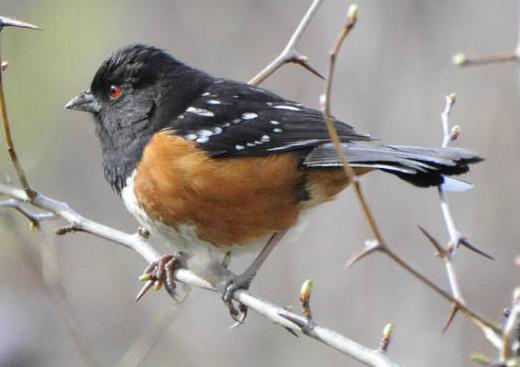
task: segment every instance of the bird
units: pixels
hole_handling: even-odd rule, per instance
[[[105,178],[143,228],[172,246],[177,252],[163,257],[145,270],[147,283],[164,284],[171,294],[176,293],[172,272],[179,267],[187,267],[219,289],[234,319],[244,320],[247,308],[233,305],[232,296],[237,289],[247,289],[264,261],[289,229],[296,225],[301,214],[332,199],[350,184],[330,139],[322,112],[285,98],[263,88],[214,76],[180,61],[162,49],[147,44],[131,44],[115,51],[102,63],[94,76],[89,89],[68,102],[65,109],[89,112],[93,116],[95,131],[101,146]],[[418,187],[444,186],[448,190],[460,191],[468,188],[469,184],[449,177],[467,172],[470,165],[483,160],[476,153],[462,148],[389,145],[355,130],[351,125],[333,118],[343,151],[356,174],[361,175],[374,171],[389,173]],[[225,258],[243,252],[257,252],[257,257],[245,271],[237,275],[229,270]]]

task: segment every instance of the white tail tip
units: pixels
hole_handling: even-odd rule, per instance
[[[443,176],[444,180],[445,181],[441,184],[441,188],[445,191],[450,192],[462,192],[470,190],[474,187],[471,183],[459,180],[449,177]]]

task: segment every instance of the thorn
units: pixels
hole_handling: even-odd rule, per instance
[[[488,254],[477,248],[470,243],[467,238],[463,237],[462,236],[459,240],[459,243],[472,251],[482,256],[491,260],[495,260],[496,259],[492,256]]]
[[[365,243],[365,248],[356,254],[351,257],[344,267],[345,270],[350,268],[355,264],[361,260],[374,252],[375,252],[381,249],[381,246],[377,240],[367,240]]]
[[[20,28],[30,29],[37,30],[41,30],[43,29],[35,25],[25,22],[6,17],[0,16],[0,30],[4,27],[10,26]]]
[[[1,62],[0,66],[1,72],[3,72],[7,70],[9,63],[6,61],[2,61],[4,62]]]
[[[298,64],[302,66],[307,70],[319,78],[323,80],[327,79],[318,71],[312,66],[308,63],[308,57],[303,55],[299,55],[294,59],[290,61]]]
[[[298,338],[299,338],[299,336],[293,329],[286,327],[283,328],[289,332],[289,333]]]
[[[442,257],[443,259],[446,255],[446,251],[432,235],[425,229],[421,226],[419,224],[418,227],[423,234],[429,239],[431,243],[434,247],[436,251],[435,256]]]
[[[447,331],[448,327],[450,326],[456,315],[459,309],[459,308],[456,304],[452,304],[448,318],[445,323],[442,330],[443,333]]]
[[[153,280],[148,280],[147,282],[141,289],[138,293],[135,299],[135,302],[138,302],[149,290],[154,284],[155,281]]]
[[[465,53],[460,52],[460,53],[455,54],[452,58],[452,63],[457,66],[463,66],[467,64],[467,58]]]

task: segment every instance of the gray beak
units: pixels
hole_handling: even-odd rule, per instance
[[[78,111],[82,111],[92,113],[97,113],[100,111],[101,107],[99,103],[89,91],[86,91],[69,101],[64,107],[65,109],[69,109]]]

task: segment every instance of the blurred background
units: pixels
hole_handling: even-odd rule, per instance
[[[472,191],[448,196],[458,228],[478,247],[496,257],[494,262],[462,249],[454,260],[467,304],[498,323],[502,320],[502,309],[510,304],[512,291],[520,279],[512,260],[520,251],[520,193],[516,186],[520,176],[519,82],[518,63],[462,68],[453,67],[450,56],[459,51],[474,53],[510,50],[515,46],[518,23],[516,1],[450,0],[427,1],[411,0],[359,0],[360,15],[357,27],[345,43],[338,63],[333,95],[333,114],[388,143],[440,145],[442,132],[439,115],[444,106],[444,94],[458,93],[452,120],[463,128],[457,145],[476,150],[487,159],[465,177],[476,184]],[[1,0],[0,13],[43,26],[44,33],[9,29],[2,31],[2,57],[11,64],[4,78],[12,127],[20,158],[35,189],[67,203],[89,218],[126,231],[135,231],[136,223],[103,179],[100,151],[89,116],[63,110],[64,103],[88,87],[96,68],[112,50],[133,42],[146,42],[165,48],[180,59],[216,75],[246,82],[279,53],[310,4],[311,0],[127,1]],[[141,284],[136,280],[146,263],[127,249],[82,233],[56,238],[51,230],[59,224],[50,222],[44,229],[55,241],[61,284],[83,329],[88,348],[99,366],[286,366],[358,366],[355,362],[305,337],[296,338],[252,312],[245,327],[228,330],[232,322],[217,296],[196,289],[185,303],[175,307],[164,291],[151,294],[137,304],[132,301]],[[381,255],[372,256],[345,272],[343,265],[371,235],[350,189],[310,214],[298,240],[279,245],[253,284],[252,291],[280,305],[298,305],[298,288],[306,278],[314,279],[313,310],[317,321],[367,345],[377,347],[385,323],[392,321],[396,327],[388,355],[404,366],[470,366],[470,352],[495,353],[478,329],[464,317],[459,315],[445,334],[441,331],[449,310],[449,304]],[[64,317],[43,284],[39,251],[45,238],[29,228],[26,220],[10,210],[0,211],[0,367],[85,366],[64,325]],[[436,190],[420,190],[388,175],[377,173],[363,177],[364,190],[389,245],[438,284],[448,288],[443,265],[416,226],[420,223],[444,243],[447,239]],[[299,49],[311,58],[312,65],[325,73],[328,61],[327,52],[345,18],[347,3],[340,0],[326,0],[303,37]],[[286,66],[263,85],[289,98],[317,107],[324,83],[298,66]],[[5,153],[0,160],[1,181],[17,181]],[[244,267],[249,259],[236,260],[236,268]],[[169,250],[161,244],[157,245],[161,253]],[[155,340],[150,349],[143,340]]]

